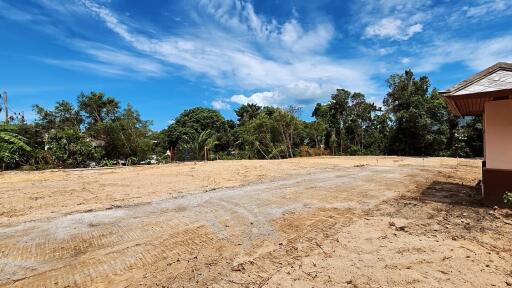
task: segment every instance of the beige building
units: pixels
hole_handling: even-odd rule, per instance
[[[482,181],[483,187],[483,199],[485,204],[503,206],[503,196],[506,191],[512,192],[512,63],[498,63],[441,93],[448,102],[451,111],[460,116],[475,116],[482,115],[484,124],[484,159],[482,167],[483,175]]]

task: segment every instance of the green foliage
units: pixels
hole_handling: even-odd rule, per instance
[[[212,149],[214,145],[218,143],[216,140],[216,135],[210,130],[206,130],[199,133],[194,132],[188,135],[183,136],[180,143],[182,149],[186,149],[192,153],[194,159],[198,160],[203,158],[205,152],[205,148]]]
[[[280,158],[281,153],[284,149],[283,143],[279,143],[279,133],[275,124],[272,120],[268,113],[260,113],[254,118],[239,128],[238,132],[240,139],[238,143],[241,150],[246,152],[247,158],[251,159],[258,158],[263,158],[267,159],[276,158]]]
[[[48,110],[39,105],[34,105],[34,110],[38,116],[35,122],[39,129],[46,131],[49,131],[53,129],[80,129],[81,125],[83,124],[84,120],[79,111],[74,108],[72,104],[66,101],[58,101],[55,106],[53,110]]]
[[[512,192],[508,192],[508,191],[504,194],[503,199],[504,197],[504,203],[510,206],[512,206]]]
[[[105,141],[105,151],[107,159],[127,159],[132,157],[140,161],[148,159],[152,151],[152,142],[148,136],[150,135],[150,122],[142,120],[139,114],[129,103],[125,109],[111,120],[101,123],[102,130],[101,134],[96,136],[96,137]]]
[[[364,93],[355,93],[342,89],[338,89],[327,104],[316,104],[315,108],[312,114],[321,125],[317,124],[317,132],[324,132],[321,138],[323,142],[321,146],[328,150],[333,154],[348,154],[355,155],[372,153],[377,154],[381,153],[384,145],[381,140],[387,137],[387,120],[378,114],[379,111],[375,104],[366,101]],[[379,127],[383,125],[386,127]]]
[[[312,113],[313,121],[307,122],[300,119],[301,108],[293,107],[281,108],[248,104],[242,105],[235,110],[237,120],[227,120],[216,110],[198,107],[183,111],[170,126],[161,131],[150,131],[151,122],[143,120],[138,112],[129,104],[123,108],[117,100],[101,92],[81,93],[77,98],[76,106],[66,101],[58,101],[51,110],[35,104],[34,109],[37,117],[33,123],[25,123],[24,119],[19,119],[14,125],[0,126],[0,163],[3,168],[16,168],[25,165],[41,168],[56,167],[86,167],[94,163],[98,166],[112,166],[120,163],[154,163],[156,159],[162,162],[168,161],[167,150],[172,150],[174,160],[233,159],[276,159],[320,155],[391,155],[481,157],[483,153],[483,129],[481,116],[461,119],[450,114],[447,106],[436,90],[430,88],[430,80],[425,76],[416,78],[412,71],[391,75],[387,81],[389,91],[384,98],[383,107],[378,107],[363,94],[338,88],[327,103],[317,103]]]
[[[19,165],[26,163],[40,168],[59,167],[86,167],[96,164],[101,161],[106,165],[122,160],[135,163],[149,159],[154,152],[153,141],[150,136],[153,132],[149,129],[151,122],[142,120],[139,113],[129,104],[122,111],[117,100],[102,93],[91,92],[90,94],[81,93],[77,99],[77,108],[67,101],[59,101],[51,110],[38,105],[33,105],[37,117],[33,124],[20,123],[15,126],[19,133],[19,139],[24,139],[33,149],[31,155],[23,154],[3,153],[6,162],[15,162]]]
[[[78,130],[70,128],[62,130],[51,130],[47,136],[46,147],[45,153],[47,154],[48,165],[56,167],[63,167],[67,168],[78,167],[87,167],[90,162],[95,162],[101,159],[103,152],[101,148],[95,147],[91,140],[86,138],[86,136]]]
[[[258,115],[262,108],[262,107],[256,104],[250,103],[242,105],[239,108],[234,111],[238,118],[238,122],[242,125],[249,121],[253,120]]]
[[[21,164],[25,154],[32,150],[29,146],[25,144],[26,139],[15,132],[15,128],[13,125],[3,124],[0,127],[0,164],[3,170],[7,168],[14,168]]]
[[[291,158],[298,154],[298,148],[302,143],[303,133],[303,122],[299,120],[295,113],[299,112],[295,107],[290,107],[286,109],[271,107],[264,107],[250,120],[244,121],[237,130],[238,141],[237,144],[238,149],[244,151],[247,158],[251,159],[256,158],[272,159]]]
[[[169,147],[166,130],[165,129],[161,131],[151,131],[151,132],[147,138],[151,143],[151,154],[156,156],[158,158],[167,159],[166,153]]]
[[[436,155],[445,148],[445,141],[448,134],[447,124],[448,112],[446,105],[443,100],[439,97],[436,90],[429,92],[430,84],[429,80],[425,75],[416,80],[412,71],[408,70],[403,74],[395,74],[390,76],[387,82],[390,90],[384,100],[384,105],[388,110],[393,120],[394,124],[391,130],[389,147],[392,154],[403,155]]]
[[[225,152],[231,147],[231,136],[228,127],[228,123],[218,111],[208,108],[198,107],[192,109],[186,110],[177,117],[174,122],[167,128],[166,132],[169,146],[180,151],[180,156],[183,160],[192,159],[201,160],[204,147],[198,147],[203,145],[206,139],[214,139],[209,148],[214,152]],[[202,134],[206,131],[210,131],[206,134]]]
[[[82,92],[78,97],[77,101],[79,110],[81,112],[88,124],[88,129],[94,129],[96,124],[112,121],[117,117],[120,109],[119,102],[114,98],[109,96],[105,96],[103,92],[92,92],[89,94],[85,94]]]
[[[469,149],[470,154],[469,157],[483,157],[483,129],[482,116],[477,117],[473,117],[466,121],[461,124],[461,128],[464,132],[466,136],[465,146]]]
[[[328,127],[325,122],[319,120],[315,120],[315,121],[303,123],[304,127],[304,130],[306,138],[304,143],[310,147],[314,147],[318,149],[323,148],[325,140],[325,135],[327,131]]]

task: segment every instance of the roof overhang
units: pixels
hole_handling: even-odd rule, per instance
[[[487,101],[492,101],[508,99],[512,99],[512,63],[506,63],[500,62],[478,73],[454,86],[449,89],[440,92],[441,96],[446,100],[451,111],[455,114],[461,116],[475,116],[484,114],[484,106]]]
[[[446,100],[451,111],[455,114],[459,116],[475,116],[482,115],[484,112],[485,103],[488,101],[494,101],[501,100],[512,99],[512,89],[503,89],[505,90],[500,90],[485,92],[481,92],[465,94],[457,95],[445,95],[441,94]]]

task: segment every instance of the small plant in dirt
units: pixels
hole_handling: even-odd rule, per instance
[[[512,192],[507,191],[507,193],[506,191],[503,198],[504,198],[505,205],[506,204],[510,206],[512,206]]]

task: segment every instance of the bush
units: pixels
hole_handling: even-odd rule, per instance
[[[105,159],[101,161],[99,165],[101,167],[112,167],[116,165],[117,164],[116,161],[107,159]]]
[[[505,192],[503,199],[504,197],[504,203],[510,206],[512,206],[512,192],[506,191],[508,192]]]
[[[76,167],[87,167],[87,164],[91,161],[96,161],[101,158],[102,150],[99,148],[95,147],[91,141],[85,138],[85,135],[75,129],[67,129],[65,130],[54,130],[49,133],[46,152],[49,154],[47,159],[50,161],[50,165],[57,167],[73,168]]]
[[[329,152],[320,148],[311,148],[307,146],[303,145],[299,147],[299,153],[298,151],[299,157],[309,157],[320,156],[329,155]]]

